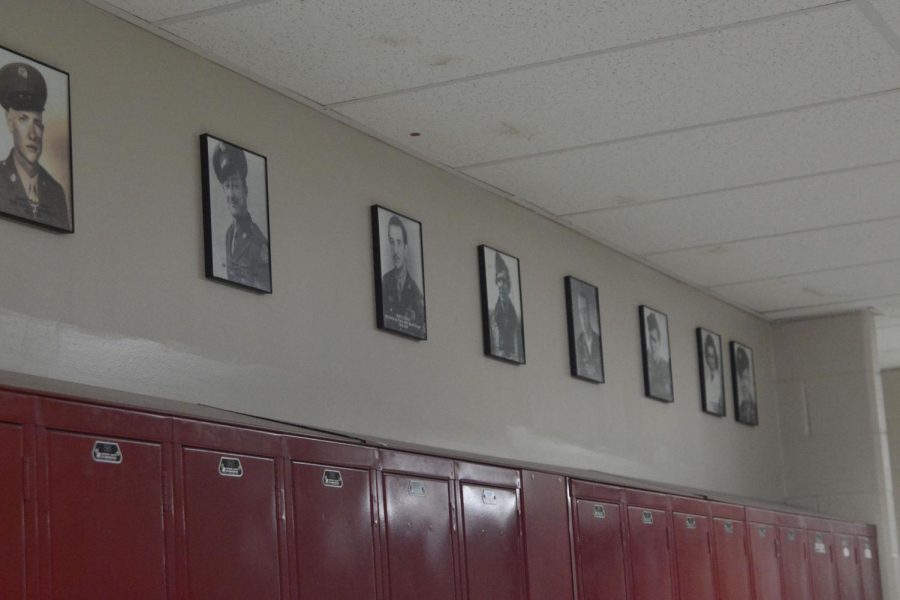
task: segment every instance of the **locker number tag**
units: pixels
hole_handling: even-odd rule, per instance
[[[239,478],[243,476],[243,469],[240,461],[238,458],[228,457],[221,457],[219,464],[218,471],[221,476]]]
[[[820,554],[827,554],[827,549],[821,534],[816,534],[815,537],[814,548],[814,552]]]
[[[410,480],[408,490],[409,495],[414,496],[426,496],[426,487],[424,482],[420,481]]]
[[[697,525],[696,524],[696,519],[693,517],[686,517],[685,522],[686,528],[689,529],[696,529]]]
[[[864,555],[865,559],[870,560],[873,558],[873,554],[871,548],[867,547],[864,550]]]
[[[642,520],[643,524],[648,525],[654,525],[654,520],[653,513],[649,511],[642,511]]]
[[[765,526],[762,526],[758,527],[758,534],[760,538],[765,538],[767,534],[767,529]]]
[[[325,487],[342,488],[343,484],[341,472],[336,470],[331,470],[325,469],[323,475],[323,484]]]
[[[851,554],[850,548],[846,546],[843,546],[842,551],[843,556],[846,558],[850,558]]]
[[[120,448],[118,444],[114,442],[104,441],[95,441],[92,450],[92,459],[96,462],[114,464],[121,464],[123,460],[123,456]]]
[[[487,505],[497,505],[497,496],[494,491],[485,489],[482,496],[483,503]]]
[[[787,530],[787,539],[793,543],[796,539],[796,535],[795,531],[791,530]]]
[[[729,535],[733,534],[734,532],[734,523],[731,521],[725,521],[723,524],[723,528],[725,533]]]
[[[603,505],[595,504],[593,507],[593,512],[594,518],[601,519],[606,519],[606,513],[605,508]]]

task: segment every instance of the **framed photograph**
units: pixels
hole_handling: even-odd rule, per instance
[[[69,77],[67,73],[8,49],[0,47],[0,105],[4,109],[5,126],[0,128],[0,215],[68,234],[74,231],[72,194],[73,190]]]
[[[722,417],[726,415],[725,400],[724,367],[721,336],[700,326],[696,330],[699,365],[700,384],[703,412]]]
[[[201,136],[201,149],[206,277],[261,293],[272,293],[267,175],[266,158],[233,144],[206,134]]]
[[[572,376],[596,383],[604,383],[604,369],[599,309],[598,291],[595,286],[571,276],[566,276],[564,280],[566,297],[570,366]]]
[[[644,386],[644,392],[647,397],[666,402],[674,402],[674,393],[667,316],[663,313],[642,304],[639,309],[642,345]]]
[[[378,328],[397,333],[419,340],[427,340],[427,329],[424,278],[422,226],[420,222],[380,206],[374,204],[371,209],[375,284],[376,318]]]
[[[516,364],[525,364],[525,353],[520,271],[518,259],[485,245],[478,247],[481,294],[484,350],[486,355]]]
[[[758,425],[757,399],[755,384],[753,356],[752,350],[747,346],[733,340],[730,344],[730,350],[732,369],[732,381],[735,409],[735,417],[738,422],[752,426]]]

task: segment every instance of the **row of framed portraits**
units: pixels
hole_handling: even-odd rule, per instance
[[[0,215],[60,232],[74,233],[73,181],[69,81],[69,74],[0,46],[0,103],[5,112],[7,128],[0,128]],[[206,133],[200,137],[205,267],[205,277],[262,294],[272,293],[267,166],[266,157]],[[376,320],[378,328],[420,340],[428,339],[421,222],[378,205],[371,207],[376,298]],[[518,258],[486,245],[478,246],[484,354],[514,364],[526,363],[520,267]],[[601,384],[605,378],[597,287],[569,275],[564,279],[571,376]],[[656,400],[674,402],[674,393],[666,314],[642,305],[640,312],[645,395]],[[726,415],[722,339],[717,333],[698,327],[697,338],[703,411],[720,416]],[[735,416],[740,423],[758,424],[752,349],[733,340],[730,345]]]

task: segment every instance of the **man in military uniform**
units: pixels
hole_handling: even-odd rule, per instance
[[[669,401],[674,400],[670,359],[668,348],[663,343],[659,322],[655,314],[650,313],[646,318],[648,340],[649,344],[649,381],[650,393],[653,397]]]
[[[43,114],[47,96],[47,85],[41,73],[33,66],[23,63],[10,63],[0,68],[0,104],[5,110],[6,122],[13,139],[13,147],[5,160],[0,163],[0,212],[24,219],[66,230],[72,230],[67,201],[63,188],[38,162],[42,154],[44,129]]]
[[[577,322],[580,332],[577,337],[576,349],[577,367],[578,374],[594,379],[602,379],[603,373],[599,333],[593,328],[590,318],[590,299],[585,289],[580,289],[576,295],[576,306]]]
[[[422,293],[408,271],[408,241],[406,228],[398,216],[392,215],[388,222],[388,240],[393,268],[382,277],[382,294],[383,312],[385,319],[393,328],[416,334],[424,334],[425,322],[425,307]]]
[[[498,252],[495,256],[495,281],[498,291],[498,297],[494,307],[490,313],[490,332],[492,353],[497,356],[519,362],[523,361],[523,349],[520,331],[520,321],[515,308],[510,298],[511,286],[511,278],[509,269],[501,256]]]
[[[213,166],[217,177],[223,188],[227,204],[233,219],[225,234],[225,265],[228,280],[264,291],[271,291],[268,241],[258,225],[254,223],[247,209],[248,187],[246,181],[248,167],[244,151],[226,143],[220,142],[215,149],[213,155]]]

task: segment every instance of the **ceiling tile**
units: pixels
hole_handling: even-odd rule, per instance
[[[850,171],[706,194],[669,201],[618,207],[569,217],[564,220],[603,241],[634,254],[645,254],[824,227],[859,221],[900,216],[900,162]]]
[[[879,298],[900,294],[900,261],[813,273],[755,282],[716,287],[714,291],[723,298],[762,313],[820,305],[831,305],[853,301]]]
[[[669,272],[705,287],[712,287],[821,270],[839,268],[900,258],[900,217],[876,221],[715,245],[648,255],[647,259]]]
[[[689,32],[829,3],[822,0],[682,0],[678,2],[667,0],[460,0],[453,2],[434,0],[340,0],[278,0],[168,26],[168,30],[219,56],[324,104],[402,89]]]
[[[892,30],[898,35],[900,35],[900,3],[895,0],[868,0],[875,8],[878,13]]]
[[[448,165],[459,166],[595,143],[768,112],[900,87],[900,58],[854,5],[839,5],[826,10],[610,53],[392,96],[381,97],[337,107],[339,112],[361,123],[383,137],[404,143]],[[409,139],[412,131],[421,132],[421,137]]]
[[[742,121],[659,135],[594,147],[465,169],[466,173],[513,194],[557,215],[623,204],[632,201],[646,201],[694,194],[775,180],[900,159],[900,93],[889,93],[866,98]]]
[[[108,3],[147,21],[155,21],[193,13],[199,11],[228,5],[235,3],[239,0],[106,0]]]

